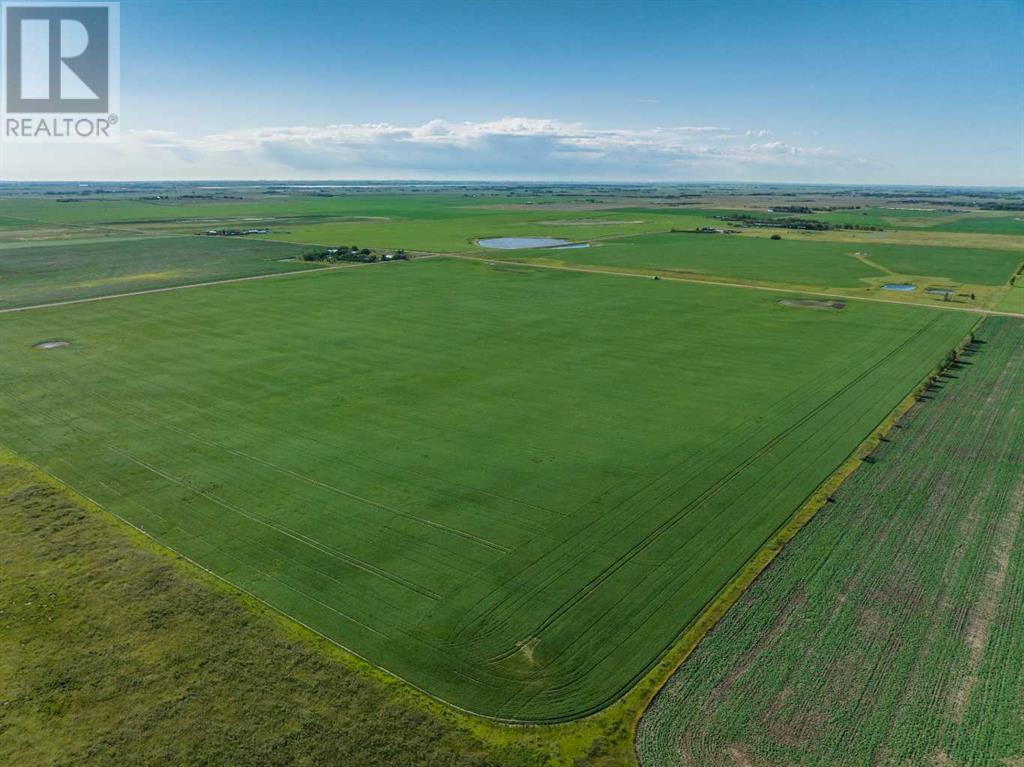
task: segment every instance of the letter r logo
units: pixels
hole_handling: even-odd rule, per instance
[[[109,111],[110,79],[110,10],[106,5],[11,5],[5,6],[5,59],[6,111],[10,113],[100,113]]]

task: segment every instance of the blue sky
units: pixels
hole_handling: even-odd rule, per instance
[[[969,2],[754,2],[708,3],[519,2],[367,3],[124,0],[121,4],[122,141],[115,146],[27,147],[5,152],[3,175],[7,179],[98,178],[472,178],[559,180],[731,180],[819,182],[1024,185],[1024,0]]]

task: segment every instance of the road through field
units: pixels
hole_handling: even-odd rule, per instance
[[[1024,313],[975,307],[961,307],[936,304],[923,304],[879,298],[749,284],[740,282],[686,278],[659,274],[659,279],[666,281],[773,292],[791,295],[803,295],[905,306],[921,307],[940,310],[965,312],[984,315],[1024,318]],[[0,314],[19,312],[150,294],[285,277],[359,267],[381,265],[382,261],[375,264],[346,264],[210,281],[76,299],[0,309]],[[488,263],[506,263],[534,268],[647,279],[651,279],[651,275],[610,269],[546,264],[507,260],[491,257],[452,253],[431,253],[415,256],[418,260],[430,258],[451,258]]]
[[[196,288],[208,287],[276,278],[335,271],[335,270],[382,265],[387,262],[374,262],[372,263],[350,263],[308,268],[276,273],[262,274],[185,284],[76,299],[0,309],[0,314],[23,312],[33,310],[75,305],[115,299],[170,292]],[[438,257],[433,255],[423,255],[420,259]]]
[[[927,304],[870,297],[815,291],[796,288],[787,288],[757,285],[739,282],[688,278],[666,275],[659,273],[658,278],[663,281],[679,282],[782,293],[792,295],[806,295],[836,299],[928,308],[941,310],[967,312],[975,314],[1024,318],[1024,313],[989,309],[978,307],[961,307],[938,304]],[[442,254],[447,257],[477,261],[513,264],[543,269],[549,269],[647,279],[652,279],[652,275],[600,268],[546,264],[533,262],[505,260],[491,257],[462,254]]]

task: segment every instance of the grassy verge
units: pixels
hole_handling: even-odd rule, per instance
[[[926,386],[925,403],[901,420],[899,438],[879,449],[877,465],[855,475],[836,496],[837,505],[817,518],[743,599],[665,688],[645,718],[639,745],[646,764],[736,765],[861,765],[865,764],[1008,765],[1020,762],[1019,672],[1022,631],[1020,611],[1022,482],[1019,396],[1021,323],[989,318],[964,359]]]
[[[626,698],[638,697],[631,707],[635,712],[632,724],[630,743],[645,711],[663,685],[688,658],[708,633],[723,617],[778,555],[786,544],[829,502],[833,494],[872,454],[936,378],[968,344],[973,336],[969,335],[963,339],[945,360],[893,409],[887,417],[811,495],[785,524],[769,539],[705,609],[662,660]]]
[[[313,636],[93,508],[7,452],[0,452],[0,554],[4,576],[0,581],[0,763],[7,765],[141,765],[145,764],[236,765],[316,764],[532,767],[550,762],[547,754],[524,743],[488,742],[470,732],[462,718]]]

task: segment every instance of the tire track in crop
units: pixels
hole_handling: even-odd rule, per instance
[[[533,630],[532,635],[536,636],[547,629],[622,567],[673,527],[696,506],[713,498],[729,483],[778,445],[786,437],[828,408],[832,403],[859,384],[888,361],[899,354],[916,339],[937,324],[937,317],[921,327],[876,363],[845,384],[837,391],[817,405],[810,411],[759,448],[756,452],[729,471],[695,499],[680,509],[677,513],[648,533],[555,610]]]
[[[273,530],[308,547],[344,563],[354,568],[387,580],[435,601],[440,600],[442,595],[410,580],[360,559],[334,549],[282,524],[268,521],[222,498],[211,492],[197,487],[188,480],[174,475],[137,458],[127,450],[109,442],[98,441],[107,449],[169,482],[192,492],[237,515]],[[88,431],[70,421],[59,422],[52,418],[47,418],[77,432],[88,440],[95,439]],[[3,390],[0,394],[15,401],[18,405],[24,407],[19,398]]]
[[[784,432],[774,435],[758,453],[751,455],[729,475],[720,476],[718,481],[684,506],[648,536],[656,538],[671,526],[685,518],[703,503],[718,493],[734,476],[738,476],[746,467],[770,452],[787,433],[799,428],[836,399],[895,355],[938,322],[940,318],[934,317],[867,368],[856,378],[848,382],[801,419],[795,422]],[[575,567],[575,560],[585,556],[586,549],[575,558],[567,557],[565,566],[554,570],[545,580],[528,592],[520,591],[520,597],[505,598],[502,612],[507,613],[515,609],[516,602],[525,602],[552,583]],[[470,624],[457,630],[453,636],[470,634],[471,638],[457,644],[472,644],[487,636],[499,634],[504,630],[507,619],[482,631],[482,622],[498,610],[493,606],[485,615],[471,619]],[[611,518],[621,506],[633,498],[642,499],[642,494],[659,481],[678,471],[678,466],[670,466],[657,477],[602,515]],[[643,540],[606,567],[604,581],[625,564],[625,559],[631,559],[647,546]],[[678,482],[656,498],[645,503],[648,508],[667,501],[678,489]],[[569,599],[574,600],[572,604],[563,603],[562,609],[555,619],[596,588],[595,584],[588,590],[577,590]],[[493,663],[515,654],[519,649],[514,644],[489,659]],[[544,551],[534,560],[524,565],[523,569],[536,568],[545,557],[552,556],[552,551]],[[502,589],[500,585],[479,600],[476,605],[482,604],[489,596],[501,593]],[[800,394],[795,392],[782,398],[781,403]],[[701,464],[694,468],[694,477],[702,473]],[[537,629],[525,632],[525,636],[537,636]],[[707,456],[705,462],[712,463],[715,456]],[[744,428],[741,424],[734,430],[738,433]]]
[[[357,494],[244,452],[178,427],[161,418],[160,426],[194,441],[268,468],[297,480],[342,496],[401,518],[430,527],[501,553],[509,553],[511,548],[466,531],[405,511]],[[154,411],[143,412],[139,407],[120,401],[117,406],[118,411],[133,411],[142,420]],[[55,376],[55,380],[64,381],[69,388],[73,382],[63,376]],[[101,403],[104,399],[93,392],[93,400]]]
[[[630,502],[643,503],[645,509],[664,503],[684,485],[698,478],[706,469],[732,450],[732,443],[746,441],[749,423],[743,422],[732,427],[717,440],[718,444],[730,445],[715,453],[705,451],[696,456],[689,454],[682,460],[674,460],[648,480],[630,491],[625,497],[601,513],[602,520],[614,521],[618,512]],[[559,567],[551,568],[545,578],[528,592],[524,591],[518,598],[505,602],[505,613],[514,610],[516,606],[537,596],[553,583],[574,569],[589,551],[581,546],[575,557],[567,556]],[[803,388],[814,389],[816,382],[830,379],[830,370],[825,369],[802,388],[798,388],[780,397],[768,410],[788,410],[790,400],[800,400],[804,395]],[[546,550],[539,553],[537,557],[522,565],[519,572],[535,569],[551,552]],[[473,635],[473,641],[504,631],[504,625],[493,625],[487,631],[481,631],[479,626]],[[643,494],[670,480],[674,480],[666,490],[659,490],[656,498],[647,502]],[[493,596],[504,591],[500,584],[476,601],[477,606]],[[490,658],[489,662],[496,661],[514,654],[517,649],[506,649]],[[620,535],[629,535],[629,528],[637,522],[631,518],[615,536],[616,540]],[[679,478],[678,474],[684,466],[691,466],[684,477]],[[588,525],[589,529],[600,520],[593,520]],[[465,633],[460,629],[456,634]]]
[[[694,506],[717,494],[723,485],[744,470],[747,466],[775,448],[781,440],[816,416],[833,402],[904,350],[907,345],[914,343],[917,338],[931,330],[939,318],[935,318],[908,335],[901,343],[891,349],[858,375],[782,432],[773,436],[758,452],[736,467],[730,475],[725,477],[657,528],[650,533],[616,561],[607,566],[600,575],[575,593],[558,608],[550,614],[540,628],[547,629],[577,603],[591,594],[599,585],[663,534]],[[475,620],[477,630],[466,643],[473,643],[482,637],[478,632],[481,621],[486,619],[486,615]],[[498,662],[503,658],[513,655],[518,650],[518,646],[491,658],[491,662]],[[499,668],[492,669],[500,677],[506,674]],[[526,635],[537,637],[540,631],[533,631]],[[470,624],[458,633],[466,634]],[[488,635],[493,634],[492,630],[483,632]],[[531,685],[531,689],[537,690],[537,686]]]
[[[1008,549],[1021,545],[1020,528],[1024,486],[1020,471],[1021,446],[1019,388],[1024,367],[1020,344],[1024,325],[992,319],[982,326],[984,337],[995,341],[989,352],[944,389],[912,409],[895,435],[908,437],[882,449],[881,471],[859,471],[837,494],[840,507],[810,525],[802,545],[783,553],[778,561],[664,689],[642,725],[637,748],[644,764],[728,765],[726,746],[741,738],[761,760],[784,753],[789,761],[810,765],[917,764],[994,764],[1008,754],[1019,754],[1017,669],[1000,666],[1019,650],[1018,594],[1000,594],[990,641],[1001,643],[998,651],[984,651],[982,679],[963,723],[954,722],[948,694],[968,653],[958,652],[968,628],[958,613],[986,599],[986,577],[999,574],[999,537]],[[795,583],[807,584],[817,603],[756,661],[754,673],[716,706],[708,703],[746,654],[731,647],[762,640],[779,608],[791,604]],[[956,524],[980,499],[979,522],[968,534]],[[1004,589],[1019,592],[1013,573],[1006,571]],[[706,667],[714,677],[710,685],[703,682]],[[837,552],[836,542],[848,538],[850,543]],[[878,620],[864,624],[863,617],[874,613]]]
[[[576,632],[577,639],[566,645],[556,656],[547,658],[549,666],[558,666],[564,656],[584,653],[588,665],[572,673],[581,677],[587,673],[587,669],[596,667],[614,653],[619,645],[628,643],[631,637],[642,630],[647,619],[639,616],[661,608],[662,604],[669,601],[684,588],[689,581],[715,560],[717,554],[729,548],[732,540],[744,531],[741,527],[734,527],[730,533],[715,538],[717,547],[704,552],[701,560],[694,563],[683,573],[667,573],[673,583],[669,584],[664,582],[646,585],[648,581],[661,573],[664,581],[666,562],[660,564],[629,592],[616,600],[615,606],[603,611]],[[588,631],[607,618],[607,614],[620,604],[634,602],[636,593],[649,595],[640,606],[631,612],[628,620],[634,627],[615,647],[601,646],[599,655],[592,648],[578,651],[575,646]],[[548,686],[542,691],[531,691],[526,701],[519,701],[519,706],[529,704],[537,697],[549,697],[572,685],[573,677],[562,674],[567,679],[557,685]],[[815,431],[787,450],[787,457],[799,452],[806,442],[815,437]],[[701,537],[701,533],[722,517],[723,511],[686,541]],[[674,585],[674,590],[667,595],[665,589]],[[865,392],[862,397],[872,399],[870,392]],[[747,494],[756,491],[752,488],[747,490]],[[513,694],[508,702],[515,698]],[[774,494],[781,494],[781,489]]]

